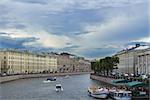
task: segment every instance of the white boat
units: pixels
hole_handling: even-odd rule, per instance
[[[109,90],[110,92],[111,99],[112,98],[116,100],[131,100],[132,98],[132,92],[131,91],[121,90],[116,90],[112,89],[114,90]]]
[[[55,81],[45,80],[44,79],[43,83],[48,83],[53,82]]]
[[[56,84],[56,89],[55,87],[56,92],[63,91],[62,85],[60,84]]]
[[[109,93],[108,89],[104,88],[90,87],[88,87],[88,91],[89,95],[95,98],[102,99],[106,99],[108,97]]]

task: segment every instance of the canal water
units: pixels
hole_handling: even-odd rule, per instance
[[[47,83],[43,83],[43,81],[47,78],[39,78],[23,79],[6,83],[0,84],[0,100],[97,100],[93,98],[89,96],[88,97],[87,91],[87,87],[93,85],[101,86],[105,86],[105,84],[94,80],[90,79],[90,75],[89,74],[85,74],[83,75],[73,75],[66,79],[62,76],[61,77],[57,77],[57,81],[55,82]],[[56,92],[55,89],[55,85],[59,83],[62,84],[64,91],[62,92]]]

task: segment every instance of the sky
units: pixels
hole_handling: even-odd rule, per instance
[[[85,57],[91,59],[99,58],[107,56],[110,56],[123,49],[136,44],[136,43],[140,43],[146,45],[150,45],[149,20],[150,12],[147,12],[150,10],[149,5],[149,0],[0,0],[0,49],[12,48],[13,49],[25,49],[33,51],[61,52],[66,52]]]

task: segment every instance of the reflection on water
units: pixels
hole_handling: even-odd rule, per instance
[[[87,87],[93,85],[97,85],[101,86],[105,85],[97,81],[95,81],[90,79],[90,75],[88,74],[84,74],[86,75],[74,75],[68,78],[61,77],[57,77],[57,81],[55,82],[47,83],[43,83],[43,79],[44,80],[47,78],[40,78],[24,79],[16,81],[8,82],[9,83],[0,84],[0,89],[1,93],[0,96],[0,100],[94,100],[94,98],[88,96],[87,91]],[[55,85],[58,83],[62,84],[64,91],[62,92],[55,92]]]

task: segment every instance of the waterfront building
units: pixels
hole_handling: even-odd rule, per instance
[[[0,72],[1,74],[2,65],[2,61],[1,63],[2,59],[2,54],[4,53],[0,52]]]
[[[149,46],[144,46],[137,44],[135,45],[137,46],[127,49],[123,50],[117,53],[116,56],[120,57],[119,58],[119,64],[117,65],[118,69],[118,72],[125,73],[130,73],[137,74],[139,73],[148,74],[150,70],[149,71],[150,63],[149,65],[150,61],[150,50]]]
[[[57,71],[57,59],[56,57],[52,57],[47,55],[41,54],[32,53],[27,51],[10,50],[1,50],[0,53],[1,55],[0,56],[1,68],[0,66],[1,70],[1,73],[13,74],[28,73],[40,73],[46,71],[44,72],[48,71],[52,72]]]
[[[51,52],[51,53],[42,52],[40,53],[31,52],[27,51],[11,50],[1,50],[0,53],[0,67],[1,73],[13,74],[28,73],[46,73],[63,72],[85,72],[90,71],[90,62],[82,57],[78,57],[74,55],[67,53],[62,53],[60,54]]]
[[[146,49],[144,49],[139,51],[137,55],[138,59],[137,57],[137,65],[135,69],[138,74],[150,74],[150,48]]]
[[[58,57],[58,68],[59,70],[57,71],[62,72],[89,72],[90,70],[90,65],[91,67],[90,61],[86,60],[82,57],[78,57],[72,54],[66,53],[61,53]]]

